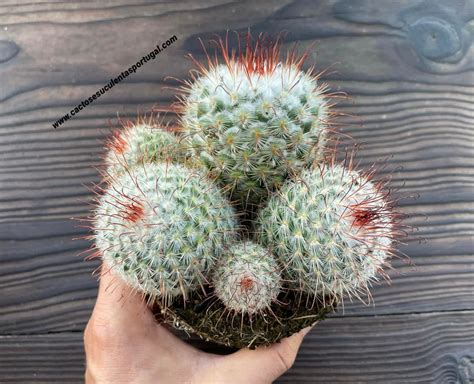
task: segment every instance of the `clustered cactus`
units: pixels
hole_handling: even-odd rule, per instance
[[[160,303],[163,319],[176,327],[195,332],[208,339],[235,346],[252,346],[271,343],[321,319],[343,298],[354,296],[362,299],[372,282],[377,280],[393,251],[395,215],[383,183],[373,181],[373,173],[355,170],[351,165],[340,164],[323,156],[328,140],[330,106],[324,85],[319,85],[317,76],[301,69],[306,55],[298,56],[292,50],[285,59],[279,59],[280,41],[272,42],[261,36],[254,44],[248,34],[245,46],[229,52],[227,42],[219,41],[225,64],[209,58],[208,66],[198,63],[199,74],[186,84],[181,101],[180,129],[171,133],[151,121],[129,125],[109,143],[105,174],[106,186],[96,209],[94,223],[95,243],[105,263],[129,284]],[[247,203],[251,204],[254,215],[247,214]],[[241,318],[238,326],[233,325],[235,315]]]

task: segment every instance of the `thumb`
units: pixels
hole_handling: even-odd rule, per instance
[[[147,305],[144,295],[128,285],[118,277],[113,269],[103,262],[101,267],[99,291],[94,309],[93,316],[98,316],[104,321],[125,326],[136,325],[142,323],[150,323],[154,322],[153,316]]]
[[[225,358],[227,361],[223,362],[228,366],[229,372],[234,373],[228,377],[239,378],[238,382],[267,383],[272,382],[292,367],[301,344],[305,335],[312,329],[308,326],[299,332],[268,347],[260,347],[255,350],[243,349]],[[247,367],[243,371],[242,367]]]

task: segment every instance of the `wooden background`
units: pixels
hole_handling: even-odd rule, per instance
[[[352,134],[363,146],[358,156],[363,166],[388,157],[388,170],[394,173],[392,186],[415,198],[403,198],[400,209],[411,216],[406,222],[420,230],[400,249],[411,257],[416,267],[399,261],[390,286],[384,283],[374,289],[376,307],[354,304],[316,327],[304,342],[295,366],[280,381],[291,383],[474,383],[474,355],[473,180],[473,61],[474,0],[390,0],[286,1],[282,0],[222,1],[214,0],[177,2],[140,0],[135,3],[129,0],[86,2],[7,0],[0,2],[0,383],[56,382],[65,383],[81,382],[84,372],[82,333],[95,299],[97,284],[90,274],[97,264],[84,262],[76,255],[90,244],[71,239],[86,234],[69,217],[87,215],[90,192],[83,186],[99,179],[94,168],[103,152],[100,144],[117,115],[130,118],[156,104],[168,105],[172,92],[163,88],[165,76],[185,77],[192,63],[183,56],[190,51],[202,57],[196,37],[206,38],[229,29],[273,32],[289,31],[287,42],[301,41],[302,47],[318,42],[308,62],[337,71],[323,77],[333,89],[348,92],[353,98],[338,105],[341,110],[358,117],[346,118],[343,131]],[[57,130],[53,130],[51,124],[171,35],[179,37],[176,43]]]

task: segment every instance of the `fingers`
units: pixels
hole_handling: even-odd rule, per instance
[[[300,346],[305,336],[312,328],[308,327],[289,337],[281,340],[281,342],[274,344],[269,347],[262,347],[255,350],[243,349],[231,355],[225,357],[226,361],[224,362],[232,377],[238,378],[237,382],[268,383],[273,381],[287,371],[293,365]],[[246,367],[245,371],[241,367]]]

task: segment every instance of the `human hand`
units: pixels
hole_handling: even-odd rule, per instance
[[[129,287],[108,271],[102,274],[97,301],[84,333],[84,338],[86,357],[86,371],[85,378],[86,384],[117,383],[184,383],[201,384],[222,383],[229,384],[236,383],[269,384],[289,369],[293,364],[303,338],[310,328],[305,329],[269,347],[262,347],[255,350],[242,349],[230,355],[222,356],[203,352],[185,343],[165,328],[157,323],[152,313],[144,301],[142,295]]]

